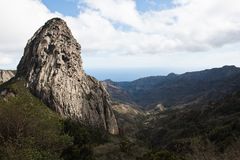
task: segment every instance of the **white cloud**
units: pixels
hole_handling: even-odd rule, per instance
[[[45,6],[38,0],[0,0],[0,18],[1,22],[0,29],[0,57],[1,55],[0,66],[2,68],[6,68],[5,66],[14,68],[17,64],[21,57],[23,53],[24,46],[37,29],[41,26],[50,18],[56,16],[61,16],[57,13],[54,14],[49,11],[46,6]]]
[[[0,29],[0,56],[8,57],[0,60],[0,68],[4,68],[7,62],[11,66],[15,66],[22,55],[24,47],[27,41],[33,34],[44,22],[53,17],[59,16],[65,19],[71,28],[74,35],[82,45],[85,63],[89,67],[97,67],[101,66],[110,67],[120,67],[124,64],[125,67],[143,66],[169,66],[171,61],[175,60],[175,64],[179,66],[183,63],[187,66],[192,67],[198,63],[194,62],[197,58],[190,57],[201,57],[203,54],[208,60],[202,61],[202,66],[207,66],[209,62],[214,65],[233,63],[239,65],[235,60],[231,60],[231,57],[239,57],[240,52],[236,51],[232,52],[232,48],[226,46],[238,47],[240,45],[233,45],[240,43],[240,1],[234,0],[174,0],[175,7],[165,10],[141,12],[137,11],[135,1],[131,0],[81,0],[80,4],[84,7],[77,17],[64,16],[59,13],[51,13],[47,7],[39,0],[0,0],[0,18],[1,22]],[[95,64],[95,59],[106,59],[96,62]],[[215,62],[216,58],[221,62]],[[94,59],[92,64],[90,59]],[[134,61],[134,59],[139,59],[143,59]],[[184,61],[184,57],[186,62],[178,63]],[[181,56],[181,58],[175,58]]]
[[[134,27],[137,27],[142,24],[141,23],[140,15],[136,9],[136,5],[135,1],[131,0],[103,0],[99,1],[93,0],[84,0],[85,4],[89,7],[89,9],[97,11],[101,14],[100,15],[109,20],[115,21],[121,23]]]
[[[0,55],[2,58],[0,60],[0,64],[8,64],[12,62],[10,58],[5,56],[2,54],[0,54]]]
[[[84,44],[84,37],[88,42],[89,37],[94,37],[91,41],[93,43],[87,43],[88,46],[87,51],[93,53],[108,53],[118,54],[122,53],[135,54],[143,53],[144,54],[155,54],[173,52],[180,52],[185,51],[192,52],[208,50],[212,48],[220,47],[230,43],[234,43],[239,41],[240,27],[240,23],[239,19],[240,15],[240,3],[235,0],[231,0],[227,2],[224,0],[200,0],[175,0],[174,3],[176,7],[167,10],[155,11],[151,11],[143,13],[139,13],[136,9],[136,5],[134,1],[130,0],[106,0],[102,1],[86,0],[84,4],[88,6],[86,10],[79,15],[79,25],[82,25],[81,19],[87,16],[88,18],[83,22],[86,26],[83,34],[81,30],[77,31]],[[122,30],[112,24],[116,22],[130,27],[130,29]]]
[[[125,70],[129,68],[161,68],[168,69],[169,72],[175,72],[180,73],[193,70],[199,70],[216,67],[220,67],[226,65],[236,65],[240,66],[239,60],[240,58],[240,54],[238,49],[240,46],[240,42],[235,44],[227,45],[222,48],[217,48],[204,52],[199,52],[193,53],[189,52],[185,52],[174,54],[158,54],[150,55],[144,54],[136,56],[137,55],[129,55],[121,56],[117,55],[107,56],[89,56],[85,55],[83,56],[84,60],[84,67],[89,68],[96,69],[95,65],[103,69],[105,68],[116,69],[120,68]],[[108,67],[110,62],[112,63],[112,67]]]

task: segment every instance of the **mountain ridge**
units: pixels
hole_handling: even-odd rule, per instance
[[[198,98],[200,102],[206,96],[210,102],[210,100],[218,98],[218,96],[225,95],[240,88],[240,86],[237,81],[240,80],[240,68],[233,66],[222,66],[224,67],[202,70],[204,71],[187,72],[183,74],[175,74],[173,73],[166,76],[153,76],[141,78],[134,81],[126,82],[121,82],[105,81],[105,83],[110,84],[118,88],[118,92],[112,87],[108,87],[111,85],[105,85],[114,100],[118,101],[122,101],[125,97],[129,97],[126,102],[146,107],[152,105],[162,104],[165,106],[173,106],[182,105],[186,104],[190,102],[194,103]]]

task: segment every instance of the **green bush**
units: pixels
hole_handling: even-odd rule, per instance
[[[184,160],[184,159],[180,157],[175,155],[174,153],[164,150],[162,150],[155,152],[151,152],[146,154],[142,157],[137,159],[138,160]]]
[[[0,159],[3,160],[94,160],[92,146],[98,144],[105,143],[108,139],[108,134],[97,129],[85,127],[78,122],[68,120],[64,120],[56,113],[51,110],[38,99],[31,94],[24,86],[24,81],[10,81],[0,86],[0,92],[6,93],[0,97]]]
[[[0,145],[1,159],[16,159],[20,160],[45,159],[59,159],[61,155],[62,150],[70,145],[72,140],[70,136],[64,134],[63,129],[63,124],[60,119],[56,115],[43,111],[37,110],[32,106],[0,106]]]
[[[66,120],[64,123],[64,129],[65,133],[73,137],[73,145],[68,148],[64,150],[62,157],[66,160],[92,160],[94,159],[93,152],[93,146],[95,145],[102,144],[108,141],[108,135],[107,133],[96,128],[92,128],[88,127],[82,125],[78,122],[70,120]]]
[[[132,148],[134,145],[135,144],[131,142],[127,139],[123,139],[120,143],[119,145],[120,149],[120,151],[126,153],[130,154],[132,152]]]
[[[62,151],[72,145],[72,138],[68,135],[64,133],[64,125],[60,117],[56,113],[52,111],[46,106],[38,99],[31,94],[24,86],[24,82],[20,81],[15,82],[10,82],[1,86],[0,87],[0,91],[8,91],[5,95],[0,97],[0,160],[57,160],[61,159]]]
[[[81,145],[83,146],[76,145],[72,145],[72,146],[64,150],[62,157],[65,160],[94,160],[93,151],[91,146],[89,145]]]

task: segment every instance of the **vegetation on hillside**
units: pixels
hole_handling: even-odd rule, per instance
[[[93,129],[80,125],[79,123],[68,120],[64,120],[57,114],[44,105],[40,100],[33,96],[31,94],[24,86],[24,81],[11,81],[13,82],[8,82],[0,86],[0,92],[1,94],[0,101],[0,160],[93,160],[93,153],[92,149],[94,144],[106,142],[107,136],[97,129]]]
[[[97,159],[106,160],[110,159],[125,160],[134,160],[139,156],[146,152],[144,147],[125,138],[124,135],[120,136],[111,136],[104,131],[96,128],[92,128],[71,120],[63,119],[55,112],[50,109],[37,98],[32,95],[24,86],[24,81],[12,80],[6,83],[0,85],[0,160],[93,160]]]
[[[22,160],[43,159],[50,159],[54,160],[60,159],[63,150],[67,147],[72,144],[72,138],[66,134],[64,134],[63,128],[63,124],[57,114],[56,114],[46,107],[43,103],[33,96],[26,90],[22,81],[17,81],[19,82],[13,83],[9,82],[1,87],[1,92],[2,96],[0,99],[0,153],[0,159]]]
[[[119,136],[110,136],[105,132],[95,128],[90,128],[74,121],[63,119],[56,113],[43,104],[40,100],[33,96],[24,86],[24,81],[12,80],[0,86],[0,160],[7,160],[98,160],[182,160],[208,160],[217,159],[236,160],[240,155],[240,91],[228,96],[217,102],[212,102],[207,105],[203,106],[196,105],[182,109],[169,110],[153,114],[139,115],[128,114],[127,116],[122,113],[115,113],[120,120],[120,127],[125,127],[124,132]],[[135,130],[126,129],[126,127],[133,127]]]
[[[174,110],[170,110],[166,112],[160,113],[154,118],[149,117],[148,124],[138,133],[138,137],[144,140],[154,150],[166,150],[170,152],[189,159],[205,160],[225,158],[226,159],[237,159],[233,157],[240,157],[240,149],[239,151],[240,143],[240,91],[224,98],[223,100],[213,103],[211,103],[206,106],[193,106],[189,108]]]

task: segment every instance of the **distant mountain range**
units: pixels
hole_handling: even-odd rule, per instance
[[[124,102],[144,107],[154,107],[158,105],[158,104],[162,104],[167,107],[182,107],[195,104],[199,104],[209,102],[213,100],[221,99],[224,96],[232,93],[232,92],[240,90],[240,68],[233,66],[225,66],[221,68],[216,68],[195,72],[189,72],[179,75],[172,73],[166,76],[154,76],[138,79],[134,81],[128,82],[114,82],[110,80],[106,80],[103,82],[105,86],[110,94],[113,100],[120,102]]]

